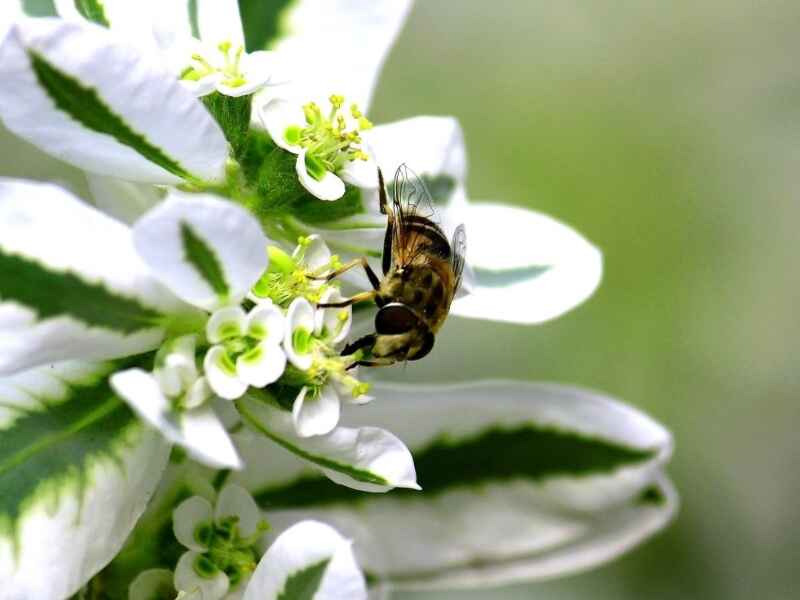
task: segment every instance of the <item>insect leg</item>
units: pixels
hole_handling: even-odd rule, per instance
[[[367,261],[366,257],[360,257],[362,258],[355,259],[344,265],[340,268],[324,276],[306,276],[310,279],[329,281],[350,270],[355,267],[362,265],[373,288],[377,290],[380,286],[380,280],[372,269]]]
[[[354,368],[357,366],[373,367],[386,366],[392,366],[395,362],[394,360],[386,358],[380,358],[382,359],[370,360],[364,360],[355,362],[348,366],[347,370]]]
[[[345,356],[353,354],[360,349],[373,346],[375,344],[376,336],[375,334],[368,334],[347,345],[341,352],[340,355]]]
[[[359,293],[348,299],[342,301],[329,303],[321,303],[317,304],[317,308],[339,308],[346,307],[359,302],[373,300],[377,293],[373,290]]]

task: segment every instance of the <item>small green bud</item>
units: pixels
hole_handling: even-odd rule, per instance
[[[290,274],[297,269],[297,264],[291,256],[277,246],[268,246],[267,251],[269,262],[268,272]]]
[[[202,554],[197,556],[194,562],[193,567],[194,570],[200,577],[210,579],[214,577],[217,574],[218,570],[217,566],[205,555]]]

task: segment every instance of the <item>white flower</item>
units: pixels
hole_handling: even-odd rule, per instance
[[[198,30],[193,31],[187,16],[187,8],[178,2],[164,3],[144,0],[136,3],[116,2],[104,2],[101,6],[105,23],[113,32],[140,46],[145,50],[160,54],[183,85],[198,97],[217,91],[222,94],[235,97],[252,94],[268,84],[285,83],[285,79],[276,80],[275,75],[281,65],[276,52],[259,51],[247,54],[244,50],[244,36],[237,3],[226,0],[199,1],[195,9]],[[81,12],[73,0],[55,0],[56,7],[61,18],[79,22],[97,22],[97,15]]]
[[[302,386],[292,406],[292,417],[297,434],[302,437],[325,435],[332,431],[339,423],[342,399],[354,404],[363,404],[372,399],[365,395],[370,386],[357,380],[347,361],[339,358],[334,350],[348,335],[352,321],[352,307],[314,309],[305,298],[297,298],[288,308],[284,347],[289,359],[296,368],[308,372],[311,380],[320,377],[321,381]],[[333,302],[343,299],[336,288],[326,288],[321,297],[321,302]]]
[[[245,53],[243,45],[235,45],[227,39],[214,46],[198,42],[194,40],[170,50],[174,61],[182,65],[179,75],[180,83],[200,98],[215,91],[227,96],[238,97],[253,94],[269,84],[274,85],[284,84],[285,80],[276,78],[280,59],[274,52],[264,51]]]
[[[251,495],[238,485],[228,484],[220,492],[213,506],[205,497],[193,496],[183,501],[173,512],[173,531],[178,541],[188,549],[180,558],[175,569],[174,584],[177,590],[189,592],[200,590],[204,600],[220,600],[228,594],[246,586],[250,575],[256,568],[258,555],[255,546],[268,527]]]
[[[206,336],[212,346],[205,356],[204,367],[210,386],[218,396],[227,399],[235,399],[241,397],[250,385],[261,388],[276,381],[283,373],[286,363],[286,357],[280,345],[284,337],[284,318],[280,310],[270,303],[261,303],[247,313],[239,306],[231,306],[219,309],[212,314],[206,325]]]
[[[377,184],[376,166],[372,157],[363,144],[359,133],[373,126],[360,112],[354,103],[350,108],[350,114],[347,118],[340,111],[344,104],[344,97],[334,95],[330,97],[331,110],[326,114],[313,102],[302,107],[284,99],[273,99],[260,108],[259,114],[262,123],[276,144],[282,148],[297,155],[296,170],[300,182],[306,190],[321,200],[337,200],[345,194],[345,182],[364,188],[375,188]]]
[[[173,531],[179,542],[188,549],[179,559],[174,572],[166,569],[150,569],[139,574],[130,586],[129,600],[147,600],[154,597],[173,597],[202,600],[276,600],[280,598],[312,597],[318,600],[362,600],[367,598],[366,582],[353,554],[352,543],[327,524],[309,520],[294,524],[279,535],[260,559],[257,544],[268,527],[251,495],[238,485],[228,484],[221,491],[214,504],[202,496],[191,496],[173,510]]]

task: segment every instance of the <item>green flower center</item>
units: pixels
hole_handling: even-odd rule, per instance
[[[350,112],[357,125],[348,130],[347,121],[341,110],[344,105],[344,96],[333,95],[328,99],[332,107],[326,116],[315,102],[311,102],[303,106],[306,122],[306,127],[294,123],[288,127],[283,135],[288,143],[306,148],[306,168],[310,176],[320,181],[327,172],[335,173],[341,170],[347,161],[360,160],[367,160],[368,156],[361,148],[362,140],[359,132],[371,129],[372,123],[361,113],[356,104],[351,104]]]
[[[295,258],[275,246],[268,247],[269,267],[252,289],[253,294],[261,298],[272,300],[275,304],[285,308],[289,305],[294,298],[303,297],[313,304],[317,304],[330,286],[329,284],[319,285],[319,280],[315,281],[309,277],[321,275],[337,269],[342,266],[338,256],[332,256],[330,262],[318,269],[312,271],[303,264],[303,258],[304,248],[309,242],[308,238],[301,237],[298,241],[301,249],[299,255]]]
[[[193,563],[193,567],[198,576],[209,579],[214,577],[220,572],[224,572],[228,577],[232,588],[257,566],[259,554],[254,544],[269,527],[265,521],[260,522],[255,533],[248,537],[243,537],[239,530],[238,517],[229,517],[218,523],[201,523],[195,528],[194,536],[197,541],[207,546],[208,550],[197,557]]]

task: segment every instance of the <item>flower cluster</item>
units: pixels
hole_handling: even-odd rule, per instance
[[[675,496],[663,472],[671,452],[671,435],[648,417],[614,400],[576,388],[508,382],[393,386],[357,371],[361,350],[342,356],[356,323],[340,284],[365,288],[367,281],[348,271],[345,284],[328,276],[351,264],[382,258],[387,222],[378,202],[377,167],[393,174],[404,161],[419,173],[446,230],[464,222],[470,239],[462,287],[450,315],[528,325],[557,317],[591,296],[603,273],[600,252],[571,228],[530,210],[466,201],[466,153],[460,128],[452,118],[420,117],[374,126],[364,115],[381,65],[410,5],[402,0],[363,3],[299,0],[269,16],[246,0],[197,0],[192,2],[55,0],[56,15],[31,19],[15,1],[5,8],[0,26],[0,117],[7,130],[82,171],[87,184],[78,196],[61,185],[0,178],[0,438],[0,596],[14,598],[119,597],[366,599],[369,584],[463,587],[550,576],[607,561],[664,525],[674,510]],[[460,322],[450,318],[442,335],[458,339]],[[239,9],[261,20],[243,29]],[[450,342],[452,354],[471,352],[467,344]]]

